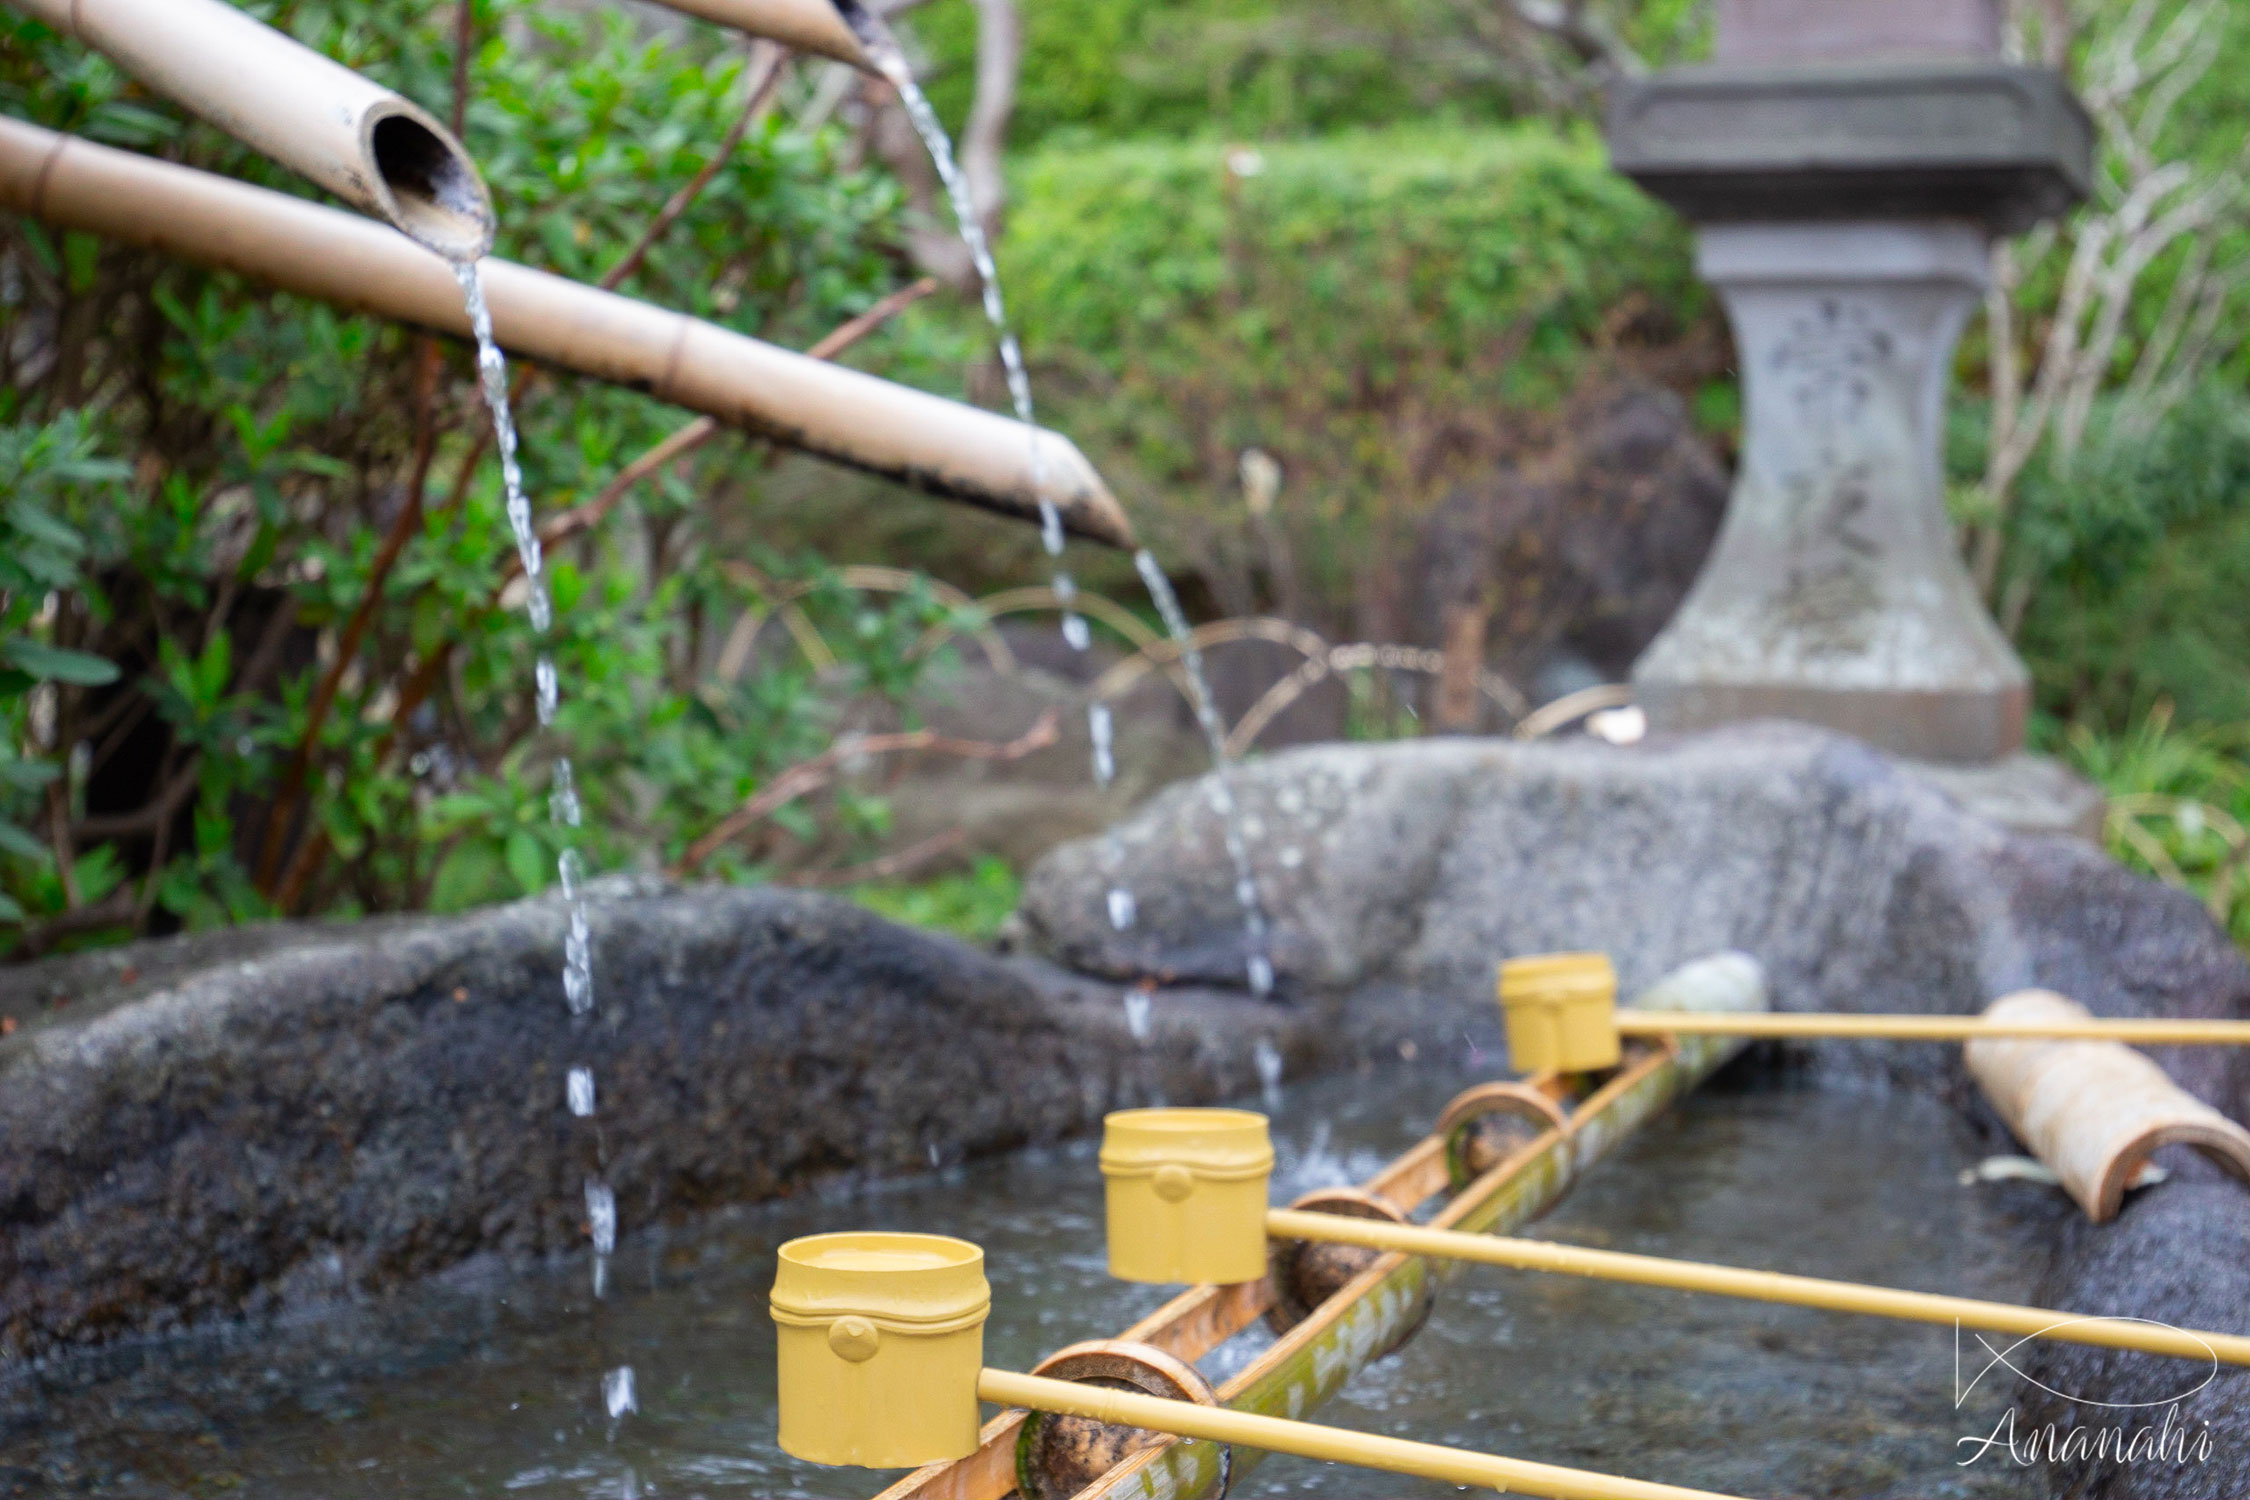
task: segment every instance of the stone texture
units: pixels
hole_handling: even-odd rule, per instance
[[[1999,0],[1717,0],[1713,61],[1745,65],[1846,61],[1998,58],[2001,52],[2002,18]]]
[[[1939,447],[1953,345],[1986,280],[1987,242],[1970,224],[1936,224],[1706,226],[1699,236],[1699,272],[1722,291],[1740,352],[1745,408],[1744,450],[1719,541],[1679,611],[1633,668],[1634,693],[1656,728],[1696,729],[1742,719],[1785,716],[1840,729],[1899,754],[1950,762],[1991,762],[2022,748],[2029,676],[1985,610],[1960,559],[1946,505]]]
[[[2098,844],[2105,826],[2106,800],[2100,788],[2053,758],[2019,752],[1999,761],[1983,764],[1901,761],[1901,765],[1934,784],[1964,807],[1994,823],[2019,832],[2068,834]]]
[[[1300,1067],[1314,1039],[1299,1016],[1227,997],[1162,996],[1145,1047],[1129,1038],[1116,992],[890,924],[834,898],[719,887],[680,891],[604,884],[593,914],[599,1011],[574,1024],[559,994],[560,911],[531,901],[459,917],[240,936],[175,951],[163,942],[10,976],[13,1003],[38,1002],[0,1048],[0,1359],[264,1308],[292,1296],[375,1288],[489,1252],[529,1257],[583,1248],[582,1179],[595,1167],[595,1135],[564,1104],[566,1069],[592,1065],[623,1233],[650,1217],[785,1193],[831,1173],[897,1173],[1084,1130],[1106,1109],[1160,1092],[1183,1103],[1251,1085],[1253,1044],[1266,1034]],[[129,967],[138,986],[116,996],[101,981]]]
[[[1864,745],[1801,726],[1760,723],[1621,749],[1590,740],[1523,743],[1442,739],[1300,750],[1239,769],[1234,777],[1274,922],[1283,996],[1299,1004],[1345,989],[1358,1023],[1434,1035],[1491,1034],[1493,967],[1502,956],[1582,946],[1610,951],[1629,990],[1696,955],[1736,947],[1763,962],[1776,1008],[1969,1013],[2012,988],[2053,987],[2104,1015],[2250,1015],[2250,966],[2191,897],[2132,875],[2075,838],[2015,834],[1982,820]],[[1073,963],[1109,973],[1215,978],[1240,972],[1241,941],[1221,838],[1204,789],[1190,784],[1162,794],[1107,842],[1064,846],[1033,873],[1022,914],[1025,939]],[[2185,1325],[2243,1332],[2250,1198],[2187,1162],[2173,1181],[2140,1194],[2114,1229],[2081,1228],[2060,1248],[2044,1296],[2049,1306],[2136,1310]],[[1828,1074],[1938,1091],[2011,1150],[1951,1047],[1823,1043],[1802,1054]],[[2250,1057],[2238,1049],[2150,1049],[2186,1087],[2237,1118],[2250,1117]],[[2130,1468],[2106,1479],[2114,1497],[2250,1494],[2238,1469],[2177,1480]],[[2229,1435],[2238,1465],[2250,1456],[2250,1382],[2233,1375],[2198,1398],[2195,1414]],[[2098,1356],[2070,1366],[2081,1396],[2121,1401],[2146,1362]],[[1121,937],[1099,915],[1101,891],[1120,878],[1142,892],[1140,925]]]
[[[1849,64],[1681,67],[1612,82],[1604,125],[1613,165],[1649,193],[1697,223],[1781,223],[1956,218],[2014,234],[2067,211],[2090,192],[2094,133],[2092,120],[2058,73],[2048,69],[1968,61],[1877,61]]]
[[[2088,1347],[2033,1344],[2016,1351],[2013,1363],[2037,1384],[2024,1386],[2016,1411],[2016,1436],[2027,1448],[2048,1422],[2066,1435],[2074,1428],[2123,1430],[2126,1440],[2143,1431],[2179,1432],[2189,1446],[2208,1434],[2208,1457],[2191,1446],[2127,1464],[2073,1460],[2044,1466],[2052,1490],[2082,1500],[2202,1500],[2250,1495],[2250,1370],[2225,1365],[2200,1389],[2210,1367]],[[2045,1307],[2092,1307],[2187,1328],[2240,1332],[2250,1305],[2250,1195],[2186,1151],[2163,1154],[2179,1179],[2132,1197],[2116,1222],[2099,1228],[2073,1216],[2036,1296]]]

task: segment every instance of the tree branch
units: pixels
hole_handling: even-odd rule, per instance
[[[954,827],[902,849],[862,863],[831,870],[792,873],[777,878],[774,884],[799,888],[825,888],[896,877],[960,846],[967,838],[967,829]]]
[[[1014,741],[998,743],[950,738],[928,729],[885,734],[847,736],[816,757],[784,770],[702,837],[693,842],[668,872],[676,877],[692,874],[714,853],[762,819],[799,798],[828,785],[846,760],[889,754],[919,752],[990,761],[1013,761],[1055,744],[1059,737],[1056,712],[1048,709],[1026,733]]]
[[[673,193],[648,224],[639,238],[605,273],[599,283],[604,290],[612,290],[637,270],[647,254],[700,194],[736,151],[749,130],[764,116],[792,55],[787,49],[762,40],[754,44],[752,64],[755,78],[741,113],[695,176]]]
[[[434,340],[422,341],[416,380],[417,432],[412,471],[401,508],[372,563],[368,579],[338,641],[335,657],[315,686],[304,727],[292,751],[268,817],[256,873],[259,890],[270,895],[282,856],[289,824],[321,733],[347,670],[354,663],[390,573],[408,542],[422,528],[426,484],[434,452],[434,400],[442,357]]]
[[[1558,40],[1585,64],[1623,76],[1639,76],[1648,72],[1648,64],[1587,0],[1507,0],[1512,11],[1522,22]]]
[[[978,41],[975,94],[962,133],[960,159],[968,193],[988,242],[997,240],[1005,210],[1003,159],[1006,137],[1015,104],[1023,47],[1021,20],[1014,0],[975,0],[978,18]]]
[[[553,519],[542,531],[543,542],[559,539],[597,524],[634,484],[715,435],[719,426],[709,418],[698,418],[684,425],[620,472],[595,500]],[[832,359],[859,342],[908,306],[933,292],[937,284],[928,277],[890,294],[865,311],[839,325],[805,352],[812,358]],[[374,750],[374,764],[385,765],[403,726],[442,680],[455,645],[450,640],[436,646],[416,666],[399,691],[390,722]],[[329,845],[325,829],[312,828],[278,877],[271,900],[283,914],[292,913]],[[520,560],[512,550],[506,556],[488,608],[497,610],[499,594],[520,569]]]

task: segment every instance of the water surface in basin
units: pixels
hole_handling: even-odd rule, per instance
[[[871,1495],[888,1476],[799,1465],[774,1447],[773,1330],[765,1309],[777,1245],[795,1235],[846,1228],[904,1228],[957,1235],[985,1246],[994,1295],[987,1359],[1019,1370],[1064,1343],[1113,1333],[1163,1300],[1165,1290],[1112,1283],[1103,1272],[1100,1181],[1092,1141],[1014,1155],[871,1190],[803,1197],[626,1240],[605,1303],[588,1305],[584,1268],[464,1274],[371,1303],[313,1309],[256,1330],[208,1333],[0,1377],[0,1493],[295,1496],[588,1495]],[[2008,1395],[1989,1379],[1956,1411],[1952,1331],[1523,1273],[1472,1269],[1444,1287],[1432,1322],[1401,1354],[1360,1373],[1318,1420],[1744,1495],[2029,1497],[2032,1481],[1990,1459],[1960,1468],[1957,1440],[1990,1431]],[[1980,1152],[1945,1108],[1926,1100],[1813,1089],[1788,1079],[1732,1077],[1645,1128],[1534,1231],[1561,1240],[2019,1301],[2028,1297],[2054,1207],[2050,1190],[2016,1184],[1962,1188],[1954,1175]],[[1290,1085],[1275,1120],[1277,1198],[1364,1177],[1416,1138],[1469,1073],[1424,1065]],[[1236,1495],[1456,1495],[1452,1488],[1276,1457],[1238,1478]],[[593,1392],[602,1372],[625,1364],[638,1372],[640,1413],[613,1427]],[[1261,1328],[1205,1360],[1220,1379],[1268,1342]]]

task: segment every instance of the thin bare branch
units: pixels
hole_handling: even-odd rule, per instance
[[[1624,76],[1638,76],[1648,72],[1648,64],[1616,31],[1590,0],[1509,0],[1511,11],[1526,24],[1558,40],[1586,64]]]
[[[1008,128],[1014,110],[1023,46],[1021,20],[1014,0],[975,0],[978,22],[975,93],[962,135],[960,160],[970,198],[987,240],[997,240],[1005,208],[1005,185],[1002,160]]]
[[[722,847],[781,808],[831,783],[848,762],[880,755],[918,753],[1001,762],[1017,760],[1055,744],[1059,738],[1057,714],[1048,709],[1025,734],[1012,741],[998,743],[946,737],[928,729],[882,734],[847,736],[817,756],[782,771],[732,813],[690,845],[668,872],[676,877],[690,875]]]
[[[751,67],[754,80],[741,113],[695,176],[676,190],[647,225],[639,238],[605,273],[599,283],[604,290],[612,290],[635,272],[652,249],[737,151],[746,134],[765,116],[792,54],[786,49],[762,40],[754,44]]]
[[[839,869],[790,873],[776,879],[775,884],[800,888],[828,888],[870,881],[898,878],[961,846],[967,840],[967,829],[955,827],[878,858]]]

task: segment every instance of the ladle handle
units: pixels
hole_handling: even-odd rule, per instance
[[[1943,1325],[1951,1324],[2023,1336],[2250,1366],[2250,1337],[2175,1328],[2136,1319],[2095,1316],[1793,1275],[1497,1236],[1476,1235],[1325,1214],[1272,1209],[1266,1216],[1269,1233],[1278,1238],[1317,1240],[1443,1258]]]
[[[1628,1479],[1246,1412],[988,1368],[978,1378],[978,1395],[986,1401],[1222,1443],[1555,1500],[1729,1500],[1709,1492]]]
[[[2231,1020],[2167,1019],[2099,1019],[2086,1021],[2010,1022],[1971,1016],[1832,1013],[1746,1013],[1658,1012],[1621,1009],[1615,1012],[1617,1031],[1625,1036],[1708,1035],[1754,1038],[1849,1038],[1962,1042],[1984,1039],[2029,1040],[2103,1040],[2144,1045],[2250,1045],[2250,1022]]]

